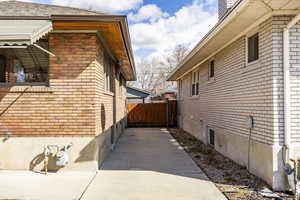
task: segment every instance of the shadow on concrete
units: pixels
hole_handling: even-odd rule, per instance
[[[154,128],[131,128],[126,130],[124,134],[120,139],[114,151],[105,161],[100,170],[118,170],[122,171],[126,170],[131,171],[151,171],[186,177],[199,179],[207,181],[209,180],[205,174],[181,147],[168,132],[166,129]]]

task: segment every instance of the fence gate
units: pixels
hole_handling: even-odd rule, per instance
[[[159,103],[139,104],[128,104],[128,127],[173,127],[177,126],[177,102],[175,101],[168,101],[166,102]]]

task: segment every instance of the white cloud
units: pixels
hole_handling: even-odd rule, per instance
[[[155,50],[154,55],[162,55],[163,53],[172,49],[179,44],[184,44],[190,47],[194,46],[212,27],[217,21],[217,13],[212,14],[205,8],[206,4],[201,1],[195,0],[191,5],[183,7],[179,10],[172,16],[167,17],[162,17],[156,20],[157,21],[142,22],[131,25],[130,29],[133,46],[134,50],[139,50],[144,48]]]
[[[149,20],[152,22],[160,18],[167,17],[169,16],[168,13],[162,11],[157,5],[153,4],[149,4],[140,8],[137,13],[131,13],[128,15],[128,19],[133,22],[140,22],[145,20]]]
[[[106,12],[119,12],[126,11],[138,8],[143,2],[143,0],[52,0],[52,3],[58,5],[68,6],[81,8],[101,11]]]
[[[18,1],[27,2],[34,2],[34,0],[20,0]],[[8,0],[0,0],[0,2],[3,1],[10,1]]]

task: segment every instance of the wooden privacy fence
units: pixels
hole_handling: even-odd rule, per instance
[[[177,102],[175,101],[168,101],[166,102],[159,103],[139,104],[128,104],[128,127],[176,127],[177,125]]]

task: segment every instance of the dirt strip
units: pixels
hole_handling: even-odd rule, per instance
[[[216,151],[211,147],[203,143],[188,133],[180,129],[169,129],[171,134],[191,157],[197,164],[207,175],[215,184],[219,189],[230,200],[272,200],[270,199],[278,200],[276,199],[292,200],[293,198],[291,193],[275,193],[272,195],[276,195],[279,197],[264,197],[259,191],[268,189],[268,185],[260,179],[253,175],[249,173],[245,167],[240,166]]]

